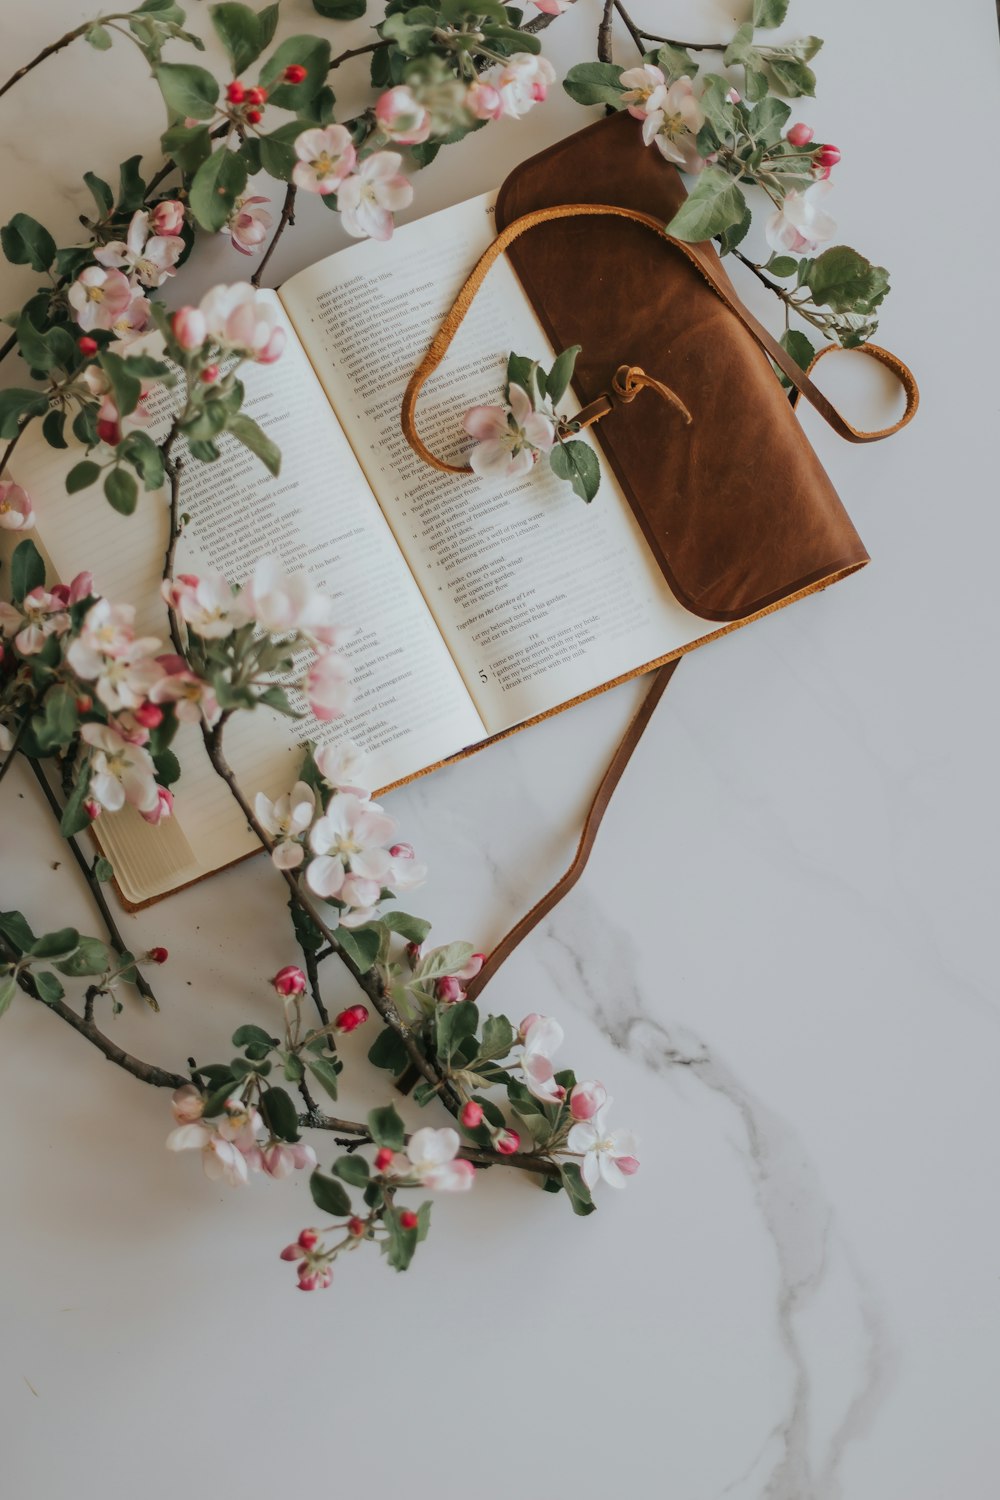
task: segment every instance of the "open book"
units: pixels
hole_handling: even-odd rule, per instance
[[[236,717],[227,730],[227,754],[247,794],[275,795],[292,785],[305,738],[324,743],[351,740],[369,754],[369,783],[384,792],[477,746],[645,670],[725,630],[686,610],[675,600],[607,463],[596,502],[586,507],[545,466],[516,481],[442,475],[419,462],[400,433],[402,389],[471,267],[494,235],[492,194],[411,223],[386,243],[367,242],[342,250],[290,279],[278,297],[290,333],[286,352],[273,366],[243,366],[247,411],[280,446],[283,464],[277,480],[231,438],[222,439],[223,458],[212,466],[191,462],[184,469],[181,509],[192,517],[178,550],[178,572],[209,565],[237,583],[248,577],[257,558],[270,553],[320,579],[355,632],[346,645],[357,691],[351,713],[332,724],[284,719],[263,709]],[[39,541],[60,578],[90,566],[101,594],[137,605],[139,633],[168,637],[159,586],[168,515],[160,497],[144,495],[133,517],[118,516],[97,492],[66,495],[63,475],[79,454],[63,455],[26,436],[17,453],[17,478],[37,501]],[[102,817],[96,830],[126,904],[142,905],[251,853],[257,843],[204,754],[196,727],[182,725],[175,747],[183,765],[173,819],[152,830],[131,807]],[[510,349],[550,364],[553,352],[511,268],[501,260],[477,298],[450,352],[421,399],[420,429],[434,451],[462,462],[462,415],[470,405],[497,400]]]

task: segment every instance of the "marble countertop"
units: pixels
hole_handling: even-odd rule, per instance
[[[878,338],[913,365],[924,395],[919,419],[894,441],[866,449],[844,445],[808,410],[802,420],[872,553],[873,565],[841,585],[699,651],[682,665],[613,803],[584,880],[494,981],[494,1005],[559,1014],[574,1062],[606,1082],[642,1141],[642,1172],[586,1222],[515,1176],[492,1172],[470,1197],[437,1202],[432,1236],[406,1277],[358,1255],[322,1297],[299,1298],[275,1253],[310,1215],[302,1182],[231,1193],[164,1148],[167,1101],[108,1066],[39,1006],[16,1002],[2,1025],[2,1413],[5,1467],[18,1500],[127,1494],[170,1500],[189,1486],[247,1496],[404,1493],[419,1500],[658,1494],[687,1500],[990,1500],[998,1471],[1000,1036],[995,950],[997,816],[995,355],[989,334],[998,210],[985,154],[995,126],[998,37],[991,4],[958,0],[943,12],[894,0],[796,0],[789,29],[824,34],[819,98],[797,112],[843,148],[832,207],[843,238],[890,267],[894,285]],[[391,810],[433,871],[419,905],[440,934],[491,946],[568,859],[584,805],[639,693],[628,685],[391,796]],[[131,1005],[115,1027],[124,1044],[175,1067],[194,1038],[205,1056],[223,1052],[236,1020],[269,1018],[263,978],[292,958],[270,868],[259,859],[124,922],[133,947],[168,946],[159,1019]],[[121,140],[155,153],[161,107],[139,59],[119,38],[106,57],[71,48],[1,101],[5,218],[22,209],[70,234],[86,168],[111,176]],[[2,788],[0,902],[98,929],[32,781],[18,770]],[[417,181],[416,215],[489,187],[516,161],[590,118],[557,91],[544,107],[447,153]],[[4,73],[88,13],[74,0],[53,0],[0,15]],[[644,24],[684,36],[723,36],[733,19],[717,0],[634,0]],[[342,243],[334,218],[310,201],[271,265],[278,280]],[[598,6],[583,0],[545,38],[557,68],[591,55]],[[872,411],[859,362],[846,359],[827,383],[850,412]],[[192,284],[246,274],[222,238],[203,250]],[[344,1111],[383,1099],[378,1078],[357,1067]],[[305,0],[285,0],[289,31],[322,26]],[[5,307],[28,294],[32,277],[3,266]],[[342,29],[345,46],[365,38],[358,22]]]

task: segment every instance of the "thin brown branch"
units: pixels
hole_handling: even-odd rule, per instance
[[[64,49],[94,26],[95,20],[89,20],[77,28],[67,33],[57,41],[44,48],[36,57],[16,71],[0,88],[0,99],[18,82],[49,57]]]
[[[320,961],[317,952],[308,950],[304,944],[300,944],[311,994],[322,1026],[327,1027],[330,1023],[329,1014],[323,1001],[318,970]]]
[[[597,33],[597,56],[599,61],[606,63],[613,63],[613,36],[614,0],[604,0],[603,10]]]
[[[65,841],[87,884],[117,956],[131,951],[124,940],[106,899],[102,885],[79,845],[75,836],[68,836]],[[62,809],[39,762],[28,756],[28,764],[57,822],[61,821]],[[158,1012],[160,1008],[152,988],[142,973],[136,968],[135,986],[153,1011]]]
[[[680,40],[645,31],[634,21],[621,0],[613,0],[614,7],[640,53],[645,53],[648,49],[644,46],[644,42],[654,42],[685,50],[702,51],[707,50],[725,52],[727,43],[695,43]]]
[[[287,186],[278,224],[258,266],[251,277],[251,283],[255,288],[259,288],[265,270],[286,227],[294,226],[294,208],[296,196],[296,186],[290,181]]]
[[[390,40],[380,40],[354,48],[347,49],[331,60],[327,71],[332,71],[351,59],[362,55],[369,54],[382,50],[391,45]]]
[[[458,1157],[483,1167],[500,1166],[515,1167],[541,1175],[554,1176],[559,1174],[558,1165],[550,1158],[534,1153],[514,1153],[507,1156],[463,1144],[459,1147]],[[324,1130],[339,1131],[359,1138],[350,1142],[338,1142],[351,1150],[373,1142],[367,1127],[318,1114],[311,1117],[300,1115],[298,1120],[301,1125]],[[411,1137],[407,1135],[405,1139],[408,1144]]]

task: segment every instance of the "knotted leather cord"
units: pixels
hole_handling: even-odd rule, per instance
[[[803,395],[838,434],[853,443],[877,441],[894,434],[911,420],[919,405],[919,391],[911,370],[891,352],[872,344],[862,344],[858,351],[878,360],[896,375],[904,389],[907,401],[903,415],[889,427],[868,433],[851,425],[766,329],[730,292],[718,275],[713,255],[706,245],[687,243],[667,234],[661,221],[640,211],[607,204],[566,204],[533,211],[516,219],[500,232],[477,262],[406,387],[401,408],[401,428],[409,444],[423,461],[443,472],[459,474],[471,472],[470,466],[449,464],[429,450],[415,429],[416,401],[425,382],[442,361],[475,296],[493,264],[514,240],[536,225],[568,217],[593,216],[621,217],[641,224],[683,253],[792,384],[798,394]],[[590,416],[587,426],[612,407],[615,396],[608,392],[584,410],[588,413],[606,399],[608,407]],[[838,346],[831,346],[818,354],[808,367],[811,372],[820,357]]]
[[[405,389],[400,419],[404,436],[421,459],[442,472],[461,474],[471,472],[469,465],[451,465],[429,450],[415,429],[415,412],[418,396],[427,379],[441,363],[478,290],[495,261],[515,239],[535,225],[564,218],[588,215],[622,217],[644,225],[684,254],[794,386],[793,406],[803,394],[840,436],[857,443],[876,441],[890,436],[909,423],[919,405],[919,391],[911,370],[891,352],[872,344],[860,345],[860,351],[880,361],[898,377],[907,398],[904,413],[893,425],[870,433],[852,426],[808,377],[817,361],[837,346],[821,349],[804,372],[761,323],[730,292],[717,275],[716,266],[706,246],[681,241],[667,234],[662,223],[652,216],[619,206],[598,204],[567,204],[533,211],[511,222],[496,238],[479,259]],[[469,999],[476,997],[519,944],[576,884],[586,865],[610,799],[642,735],[679,662],[679,657],[657,669],[644,699],[625,732],[590,804],[573,860],[562,876],[500,941],[466,988]],[[678,408],[690,424],[691,414],[673,391],[637,367],[621,365],[615,375],[612,391],[600,395],[574,418],[581,428],[591,425],[612,410],[617,400],[629,402],[642,388],[651,387]]]

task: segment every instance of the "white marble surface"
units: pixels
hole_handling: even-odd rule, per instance
[[[275,1252],[310,1214],[298,1182],[230,1194],[163,1149],[167,1102],[106,1065],[40,1007],[18,1002],[3,1023],[0,1427],[10,1494],[28,1500],[186,1492],[434,1497],[668,1495],[674,1500],[988,1500],[997,1493],[999,1016],[995,982],[996,707],[995,294],[996,203],[988,157],[996,119],[997,37],[992,4],[797,0],[792,29],[825,34],[820,100],[801,112],[844,149],[835,203],[843,237],[891,267],[894,285],[880,333],[918,372],[924,408],[906,434],[869,450],[847,447],[807,412],[803,418],[875,559],[859,577],[704,650],[682,666],[618,794],[584,881],[495,981],[494,1003],[560,1014],[574,1063],[606,1080],[643,1140],[641,1175],[586,1223],[521,1181],[494,1171],[468,1199],[437,1204],[433,1236],[405,1278],[359,1255],[323,1297],[299,1297]],[[434,870],[420,906],[442,933],[492,943],[566,859],[582,807],[637,694],[624,688],[391,797],[392,810]],[[292,958],[274,877],[259,860],[126,922],[134,946],[168,945],[159,1020],[129,1006],[116,1031],[137,1050],[178,1067],[188,1046],[221,1053],[236,1019],[270,1018],[261,978]],[[119,40],[108,57],[68,51],[1,103],[4,217],[21,208],[69,232],[87,167],[109,174],[121,139],[154,150],[160,108],[140,62]],[[95,924],[27,776],[3,786],[1,899],[36,917],[50,904],[86,929]],[[521,156],[583,123],[587,115],[559,96],[529,119],[452,150],[418,181],[417,213],[484,189]],[[87,12],[74,0],[2,7],[4,72]],[[634,12],[653,28],[708,39],[732,23],[715,0],[635,0]],[[334,219],[311,203],[274,261],[283,276],[338,244]],[[595,0],[582,0],[547,36],[557,66],[588,54],[596,20]],[[191,274],[205,281],[244,271],[220,239]],[[380,1082],[358,1067],[349,1104],[360,1109],[382,1097]],[[312,27],[307,0],[285,0],[288,30]],[[24,295],[32,279],[3,267],[5,305]],[[865,409],[855,361],[838,394]]]

